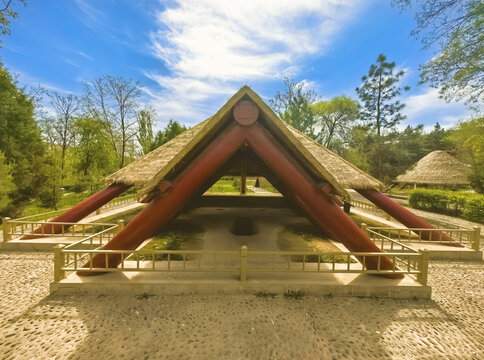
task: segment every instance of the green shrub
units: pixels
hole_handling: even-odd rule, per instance
[[[454,191],[435,189],[415,189],[409,193],[409,205],[414,208],[455,216],[462,216],[470,220],[482,222],[484,221],[484,195],[459,191]]]
[[[484,196],[481,195],[471,199],[468,201],[464,209],[464,217],[470,220],[480,222],[484,222]]]

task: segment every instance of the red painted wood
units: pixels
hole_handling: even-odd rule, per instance
[[[305,212],[313,219],[327,232],[347,247],[350,251],[373,252],[380,252],[380,250],[368,237],[334,202],[330,200],[322,193],[321,189],[281,145],[261,126],[255,125],[249,128],[248,142],[251,147],[266,163],[271,169],[286,185],[290,189]],[[393,265],[389,258],[381,257],[381,269],[392,269]],[[377,258],[367,258],[366,263],[368,269],[377,269]]]
[[[132,185],[118,184],[111,184],[110,186],[94,194],[50,221],[51,222],[77,222],[93,212],[113,199],[129,188]],[[62,225],[49,224],[43,226],[43,232],[47,234],[52,233],[62,233]],[[26,235],[20,240],[37,238],[40,236],[32,235]],[[42,228],[40,226],[34,230],[33,234],[42,234]],[[68,227],[64,226],[65,231]]]
[[[148,206],[135,216],[120,233],[115,236],[103,249],[119,249],[128,250],[135,249],[145,240],[153,236],[171,219],[176,216],[181,209],[213,173],[225,163],[243,144],[246,130],[242,127],[235,124],[230,126],[204,149],[194,162],[189,165],[172,183],[172,187],[166,192],[153,199]],[[93,267],[105,267],[105,255],[95,255],[93,259]],[[119,255],[111,255],[108,260],[110,268],[118,266],[121,260]],[[93,275],[93,273],[78,272],[82,275]]]
[[[258,118],[259,114],[259,109],[257,105],[253,102],[249,100],[240,100],[235,106],[233,110],[234,119],[240,124],[246,126],[253,124]]]
[[[290,192],[290,197],[300,205],[313,220],[336,239],[340,241],[352,251],[381,252],[378,248],[358,226],[332,201],[326,198],[321,189],[273,137],[260,126],[241,126],[233,124],[211,143],[172,183],[172,187],[169,191],[158,196],[143,210],[117,235],[102,249],[122,249],[129,250],[137,248],[144,240],[154,235],[169,220],[175,216],[205,181],[247,141],[250,145],[276,175],[283,181]],[[105,256],[100,254],[93,257],[93,267],[105,267]],[[120,255],[110,255],[108,261],[108,267],[117,267],[120,262]],[[389,258],[382,257],[381,262],[381,269],[391,269],[393,265]],[[368,269],[375,269],[377,265],[377,259],[367,257],[366,262]],[[93,273],[79,271],[80,275],[93,275]],[[402,277],[396,273],[394,277]]]
[[[377,206],[394,218],[409,228],[420,228],[435,229],[435,227],[419,217],[382,193],[373,189],[359,189],[358,192]],[[442,232],[430,232],[422,231],[421,237],[427,240],[434,239],[434,240],[439,239],[448,242],[448,245],[460,247],[465,247],[454,240]]]

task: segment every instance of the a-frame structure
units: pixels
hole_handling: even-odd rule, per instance
[[[153,236],[170,220],[177,216],[190,202],[199,197],[220,177],[235,168],[251,174],[265,177],[315,224],[347,247],[350,251],[365,252],[376,252],[381,251],[369,238],[345,213],[337,196],[348,200],[345,188],[353,188],[408,227],[434,228],[378,191],[381,183],[280,120],[255,92],[245,86],[238,91],[216,114],[173,140],[141,158],[107,178],[111,185],[52,221],[78,221],[134,184],[145,184],[140,194],[144,202],[150,202],[133,220],[102,249],[134,250],[145,240]],[[99,269],[106,266],[105,255],[93,257],[92,266]],[[108,259],[108,267],[117,267],[121,256],[113,254]],[[389,259],[381,258],[380,269],[392,269],[393,265]],[[376,269],[378,264],[369,256],[365,264],[368,269]]]

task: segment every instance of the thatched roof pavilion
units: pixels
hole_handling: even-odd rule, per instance
[[[399,176],[393,181],[397,183],[423,185],[448,186],[463,186],[471,184],[468,179],[470,169],[468,165],[456,159],[444,151],[435,151],[430,153],[421,159],[411,168],[403,174]]]
[[[300,210],[316,225],[346,246],[347,250],[361,252],[381,252],[380,248],[341,209],[342,203],[336,195],[349,199],[346,188],[353,188],[388,213],[409,227],[428,228],[433,227],[375,189],[381,188],[381,183],[279,119],[257,94],[245,85],[213,116],[107,178],[108,186],[54,219],[58,222],[76,222],[135,184],[144,185],[140,193],[143,202],[150,202],[119,233],[102,247],[106,250],[132,250],[137,248],[147,239],[155,235],[164,225],[184,211],[198,199],[207,197],[203,195],[222,175],[240,175],[242,185],[247,176],[264,176],[294,206]],[[97,254],[91,259],[89,267],[96,268],[117,267],[123,260],[119,252],[106,255]],[[390,258],[365,257],[363,261],[367,269],[396,269]],[[63,231],[53,223],[51,227],[52,233]],[[246,202],[250,197],[240,196]],[[33,232],[43,231],[43,227]]]
[[[327,182],[332,185],[337,195],[348,198],[345,188],[362,189],[368,189],[381,188],[382,184],[377,180],[356,167],[283,121],[271,110],[257,94],[245,85],[214,115],[173,139],[106,178],[107,183],[121,183],[127,185],[145,185],[139,195],[143,196],[156,193],[158,184],[164,180],[168,181],[176,176],[209,142],[213,138],[217,136],[224,127],[233,120],[232,110],[239,101],[249,99],[255,103],[260,110],[259,122],[269,129],[279,142],[297,159],[299,163],[321,183]],[[247,176],[265,176],[259,171],[260,165],[255,161],[248,161]],[[226,169],[225,175],[240,175],[237,156]]]

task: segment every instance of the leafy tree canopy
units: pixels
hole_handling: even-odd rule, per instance
[[[394,4],[404,10],[414,4],[418,9],[415,15],[417,26],[411,33],[421,40],[424,47],[428,47],[436,42],[440,46],[435,56],[421,67],[421,82],[439,89],[441,97],[448,101],[453,100],[463,100],[472,108],[476,110],[482,110],[482,105],[484,98],[484,89],[482,85],[484,78],[484,2],[480,0],[393,0]]]

